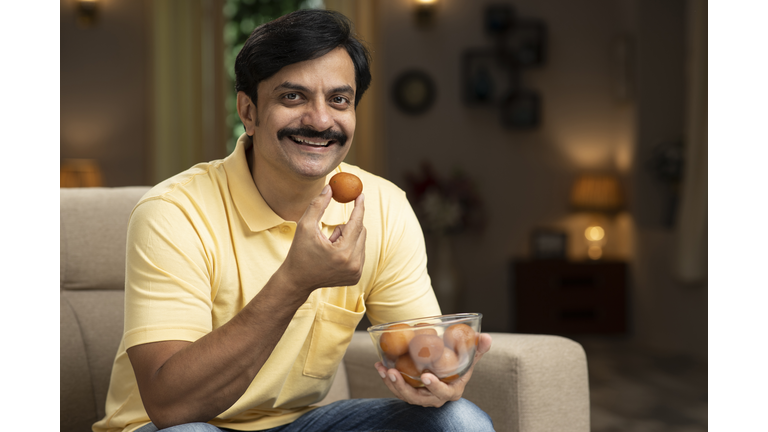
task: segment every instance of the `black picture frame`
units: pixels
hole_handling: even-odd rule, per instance
[[[514,66],[514,58],[507,54],[499,52],[493,49],[471,49],[465,51],[462,56],[462,97],[465,104],[469,106],[498,106],[503,100],[502,95],[519,90],[519,71]]]
[[[531,258],[536,259],[561,260],[566,259],[567,245],[567,234],[562,231],[550,229],[535,229],[532,233],[530,238]]]

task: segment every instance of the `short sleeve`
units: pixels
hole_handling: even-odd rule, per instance
[[[440,315],[440,309],[432,287],[430,278],[427,271],[427,257],[424,236],[417,218],[403,191],[398,191],[384,214],[384,237],[382,243],[382,254],[378,271],[372,288],[366,301],[367,315],[373,325],[382,323],[422,317]]]
[[[157,198],[140,203],[134,210],[129,221],[126,252],[125,315],[125,348],[141,344],[167,340],[195,341],[212,330],[212,304],[211,271],[203,243],[192,218],[173,203]]]

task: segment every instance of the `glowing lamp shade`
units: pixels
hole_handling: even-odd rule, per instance
[[[421,28],[430,28],[434,23],[438,0],[413,0],[414,8],[414,16],[417,26]]]
[[[586,174],[580,176],[574,183],[571,194],[571,205],[575,211],[586,211],[604,213],[614,213],[622,209],[623,203],[623,196],[619,180],[616,175],[606,174]]]

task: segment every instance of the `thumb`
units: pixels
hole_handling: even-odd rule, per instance
[[[310,202],[310,203],[301,219],[306,222],[310,222],[316,226],[320,221],[331,200],[330,185],[325,185],[320,194]]]

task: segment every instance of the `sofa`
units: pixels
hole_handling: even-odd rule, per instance
[[[103,417],[112,364],[122,336],[124,309],[125,240],[128,218],[133,207],[149,188],[145,187],[120,187],[116,188],[65,188],[60,190],[60,431],[65,432],[82,432],[91,430],[91,424]],[[497,431],[514,432],[563,431],[588,432],[590,427],[587,366],[585,352],[577,342],[558,336],[500,333],[490,333],[493,338],[492,348],[477,366],[463,396],[490,414]],[[378,360],[370,338],[365,331],[357,331],[349,346],[330,392],[322,404],[346,398],[392,397],[380,379],[372,365]]]

